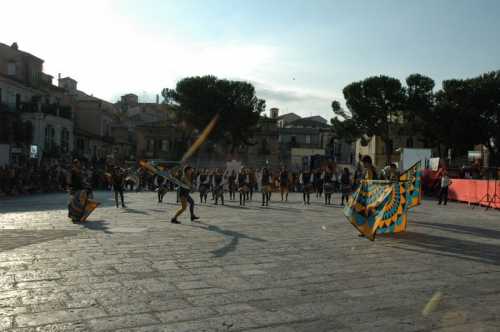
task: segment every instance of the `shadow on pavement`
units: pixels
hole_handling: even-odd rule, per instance
[[[101,220],[98,220],[94,221],[88,221],[78,224],[85,228],[96,231],[101,231],[107,234],[112,234],[112,233],[109,229],[108,222],[106,221]]]
[[[159,213],[164,213],[169,211],[167,209],[163,210],[159,209],[149,209],[149,211]]]
[[[414,232],[406,232],[393,235],[377,235],[377,239],[381,240],[394,241],[397,243],[394,247],[399,249],[424,253],[429,253],[435,255],[458,258],[464,260],[478,262],[495,265],[500,265],[500,240],[498,245],[463,240],[441,236]]]
[[[191,227],[195,227],[220,234],[224,236],[231,237],[231,241],[227,244],[221,248],[212,251],[215,257],[222,257],[226,255],[231,252],[235,251],[239,242],[240,238],[247,239],[259,242],[268,242],[265,240],[260,238],[248,236],[248,235],[238,232],[229,230],[225,230],[217,226],[210,225],[199,222],[201,223],[197,223],[201,226],[196,226],[192,225]]]
[[[135,209],[129,208],[125,208],[123,212],[122,213],[140,214],[143,215],[149,215],[149,213],[148,212]]]
[[[33,244],[37,244],[62,238],[67,237],[79,235],[80,231],[74,230],[34,230],[6,229],[4,230],[0,230],[0,252],[15,249],[21,247],[28,246]]]
[[[58,192],[56,193],[38,193],[13,197],[4,198],[0,199],[0,211],[3,213],[36,212],[44,211],[67,210],[70,197],[68,193],[62,192]],[[114,206],[114,200],[111,199],[108,191],[96,191],[94,194],[94,199],[101,203],[99,208]]]
[[[500,239],[500,231],[495,230],[476,227],[472,226],[451,224],[443,223],[436,223],[417,221],[412,221],[412,225],[413,224],[424,227],[429,228],[444,230],[467,235],[472,235],[487,238]]]
[[[235,205],[231,205],[227,204],[223,206],[226,208],[237,209],[249,209],[249,207],[245,206]]]

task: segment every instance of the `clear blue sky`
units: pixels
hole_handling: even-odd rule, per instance
[[[101,12],[102,18],[87,18],[86,29],[75,31],[80,42],[70,46],[75,53],[79,53],[79,47],[89,47],[93,40],[105,40],[97,45],[103,58],[89,54],[84,61],[93,64],[83,70],[79,60],[68,64],[53,51],[58,48],[65,48],[65,44],[55,40],[48,51],[29,38],[39,38],[33,30],[27,40],[21,40],[15,35],[0,32],[0,42],[18,41],[22,49],[37,54],[46,60],[46,67],[75,77],[84,88],[97,95],[110,99],[131,91],[151,97],[163,87],[172,87],[179,78],[189,75],[211,73],[221,77],[244,79],[254,82],[260,97],[266,99],[268,108],[273,107],[303,115],[320,114],[329,118],[331,114],[330,103],[332,99],[342,99],[342,90],[345,85],[372,75],[384,74],[404,80],[409,74],[418,72],[434,78],[439,86],[443,79],[472,77],[486,71],[500,69],[500,0],[420,0],[334,1],[258,0],[110,1],[105,7],[98,2],[81,3],[81,10],[87,10],[90,15]],[[79,14],[75,8],[67,8],[68,12],[61,12],[57,17]],[[106,72],[109,76],[126,75],[129,79],[106,80]],[[125,63],[133,67],[128,74],[123,73]],[[117,57],[126,57],[123,63],[112,61]],[[49,16],[54,8],[46,8]],[[41,23],[47,15],[39,15]],[[100,72],[92,74],[92,67]],[[126,42],[130,35],[130,45]]]

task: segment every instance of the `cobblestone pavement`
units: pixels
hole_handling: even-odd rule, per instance
[[[410,214],[408,232],[396,237],[380,237],[374,242],[359,238],[338,207],[326,207],[316,200],[307,208],[300,204],[300,195],[292,195],[288,203],[276,202],[276,193],[269,208],[261,208],[257,201],[242,209],[234,202],[226,202],[226,206],[204,205],[196,209],[203,223],[193,224],[183,215],[180,226],[168,222],[176,207],[172,192],[166,198],[166,203],[158,204],[153,193],[126,193],[127,209],[118,209],[113,206],[110,193],[100,192],[96,197],[105,204],[93,213],[85,225],[75,225],[67,220],[67,197],[62,194],[40,195],[0,201],[0,331],[11,331],[271,331],[500,331],[500,212],[451,203],[446,208],[428,200]]]

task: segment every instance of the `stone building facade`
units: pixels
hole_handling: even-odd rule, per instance
[[[11,119],[3,122],[3,132],[13,131],[19,131],[19,122],[26,132],[25,139],[20,139],[16,132],[15,139],[7,137],[1,137],[0,139],[10,144],[15,152],[12,156],[13,162],[22,157],[27,158],[33,145],[38,153],[36,157],[69,157],[73,148],[74,137],[73,114],[73,101],[63,90],[52,84],[52,76],[43,72],[43,60],[31,54],[20,50],[16,43],[10,46],[0,43],[0,113],[10,113],[10,116],[2,116],[2,119]]]

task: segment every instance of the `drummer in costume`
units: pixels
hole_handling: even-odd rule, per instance
[[[322,175],[322,179],[324,188],[325,200],[325,205],[331,205],[331,197],[335,190],[335,175],[330,166],[327,166],[325,170]]]
[[[215,198],[215,196],[213,184],[213,180],[215,173],[214,169],[209,172],[209,191],[211,192],[212,196],[211,200],[214,200]]]
[[[238,185],[240,202],[240,206],[244,206],[246,201],[247,196],[249,191],[249,181],[248,177],[244,168],[243,167],[238,175]]]
[[[198,182],[200,197],[200,203],[203,203],[204,200],[206,204],[206,202],[207,198],[209,189],[210,189],[209,177],[206,170],[203,170],[198,177]]]
[[[269,202],[271,197],[272,185],[272,177],[268,169],[263,167],[261,179],[262,193],[262,206],[269,206]]]
[[[188,189],[180,186],[178,190],[179,194],[179,198],[181,203],[181,207],[178,210],[175,215],[171,220],[171,223],[180,224],[180,223],[177,219],[186,209],[189,203],[189,209],[191,220],[192,221],[200,219],[194,213],[194,205],[195,205],[194,201],[190,195],[190,193],[193,182],[193,169],[189,166],[185,166],[182,174],[181,181],[190,188]]]
[[[254,169],[253,168],[249,170],[247,174],[248,174],[249,182],[249,194],[248,193],[247,198],[248,201],[248,196],[249,195],[249,201],[253,199],[253,194],[257,187],[257,179],[256,174]]]
[[[76,158],[73,162],[73,165],[70,177],[71,185],[70,183],[71,192],[70,190],[71,199],[70,204],[68,206],[68,217],[74,222],[84,222],[93,211],[94,209],[101,204],[91,199],[90,200],[91,193],[91,189],[85,186],[80,163]]]
[[[323,184],[322,173],[321,169],[317,169],[314,173],[314,186],[316,194],[316,198],[321,197],[323,192]]]
[[[219,197],[222,205],[224,205],[224,187],[223,189],[224,183],[224,178],[223,174],[221,170],[216,170],[214,175],[213,178],[213,183],[212,185],[214,189],[215,201],[215,205],[218,205]]]
[[[304,204],[310,205],[310,195],[314,190],[313,182],[314,180],[314,175],[308,170],[306,170],[301,173],[300,178],[299,180],[303,188],[303,198]]]
[[[230,196],[230,200],[235,200],[237,188],[236,181],[236,174],[234,170],[233,170],[228,178],[228,187]]]
[[[289,185],[289,173],[286,167],[287,166],[284,166],[281,171],[279,177],[280,188],[281,196],[281,200],[282,202],[285,197],[285,201],[288,201]]]

